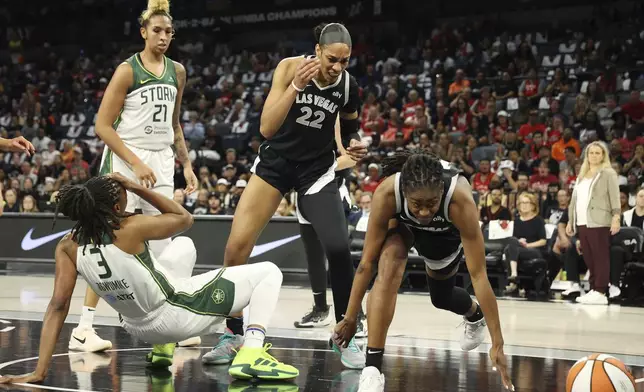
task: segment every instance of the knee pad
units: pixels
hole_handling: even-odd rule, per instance
[[[259,262],[260,263],[251,264],[252,267],[256,268],[258,272],[257,276],[261,278],[259,280],[267,279],[281,286],[283,279],[283,274],[277,265],[269,261]]]
[[[432,303],[436,308],[445,310],[449,310],[451,306],[452,299],[453,285],[448,285],[451,278],[443,281],[439,281],[431,278],[428,278],[428,283],[430,294],[430,298]]]

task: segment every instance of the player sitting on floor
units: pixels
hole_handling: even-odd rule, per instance
[[[171,366],[175,343],[189,337],[212,334],[219,323],[232,313],[238,313],[249,305],[249,321],[243,344],[229,369],[230,376],[241,379],[257,378],[275,380],[295,378],[299,373],[296,368],[279,362],[267,353],[271,344],[264,345],[265,329],[277,303],[282,281],[281,271],[272,263],[266,262],[220,269],[191,277],[192,269],[196,260],[196,248],[188,237],[177,237],[164,251],[158,259],[172,260],[173,271],[162,267],[148,248],[147,241],[172,237],[190,228],[193,222],[192,216],[177,203],[118,174],[93,178],[83,185],[64,186],[57,198],[58,210],[76,222],[72,232],[61,240],[55,251],[56,269],[53,295],[45,314],[41,333],[38,363],[34,372],[26,375],[0,377],[0,383],[38,382],[45,379],[56,343],[69,308],[78,273],[82,275],[89,286],[120,314],[122,326],[133,336],[155,345],[148,358],[151,366]],[[124,214],[127,198],[126,190],[141,197],[159,210],[161,215],[153,216]]]

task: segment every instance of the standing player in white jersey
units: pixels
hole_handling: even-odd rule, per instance
[[[215,327],[229,315],[249,306],[249,322],[243,344],[229,370],[230,375],[239,379],[283,380],[296,378],[300,371],[292,366],[281,363],[267,353],[270,345],[264,346],[265,329],[277,304],[283,276],[278,267],[270,262],[220,269],[191,277],[192,269],[196,260],[196,248],[188,237],[175,238],[158,259],[149,250],[146,242],[178,235],[191,227],[194,218],[179,204],[118,174],[91,178],[86,184],[63,187],[57,198],[57,210],[76,222],[71,232],[59,242],[55,252],[56,267],[54,291],[43,320],[38,361],[35,372],[23,375],[0,377],[0,383],[40,382],[45,379],[60,332],[68,312],[78,274],[121,315],[121,324],[132,336],[156,345],[150,366],[166,367],[172,364],[175,345],[163,343],[214,332]],[[125,213],[129,194],[134,194],[157,208],[162,214],[154,216]]]
[[[187,185],[186,192],[191,193],[197,188],[197,181],[188,154],[179,120],[182,97],[186,79],[184,66],[165,57],[173,36],[173,29],[168,0],[149,0],[148,7],[140,16],[141,34],[146,43],[142,53],[137,53],[118,66],[105,92],[96,120],[96,133],[106,145],[103,155],[100,174],[118,172],[171,199],[174,191],[174,170],[175,154],[183,166]],[[99,297],[88,287],[79,325],[72,332],[69,343],[69,350],[93,352],[111,349],[111,342],[99,338],[92,327],[95,310]],[[134,212],[140,209],[144,215],[157,215],[160,211],[132,193],[128,198],[127,212]],[[151,250],[158,258],[170,239],[150,242]],[[200,345],[200,338],[192,338],[179,345]]]

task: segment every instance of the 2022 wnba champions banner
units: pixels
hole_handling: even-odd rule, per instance
[[[0,242],[0,261],[53,262],[56,244],[73,226],[71,221],[62,217],[57,220],[56,225],[52,230],[53,214],[42,213],[34,214],[19,214],[5,213],[0,219],[0,232],[3,233]],[[283,272],[306,273],[307,265],[304,249],[300,239],[299,226],[295,218],[285,218],[279,217],[271,220],[257,242],[252,252],[250,262],[273,261]],[[181,235],[189,237],[194,241],[197,251],[197,269],[212,269],[222,265],[225,247],[232,223],[232,216],[197,216],[192,228]]]

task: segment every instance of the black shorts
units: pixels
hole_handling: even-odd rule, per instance
[[[294,189],[300,195],[315,193],[319,192],[326,184],[335,180],[335,156],[332,152],[314,160],[301,162],[288,160],[275,151],[266,142],[260,146],[259,153],[253,166],[251,172],[258,176],[275,188],[283,195]]]
[[[452,235],[438,235],[431,232],[414,228],[407,225],[399,221],[397,226],[394,230],[402,235],[405,243],[408,248],[414,247],[420,256],[426,259],[425,263],[432,271],[442,275],[446,275],[453,271],[460,264],[463,259],[464,252],[460,238]],[[442,260],[447,259],[452,260],[448,264],[436,269],[432,266],[433,262],[429,260]]]

